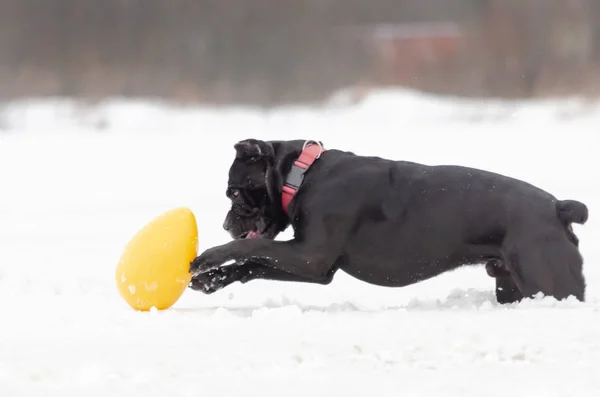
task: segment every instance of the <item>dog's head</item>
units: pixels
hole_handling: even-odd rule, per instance
[[[236,156],[229,170],[229,176],[226,194],[231,202],[231,207],[226,216],[223,226],[234,239],[262,237],[272,239],[287,225],[287,216],[282,212],[276,186],[278,179],[277,171],[275,165],[275,149],[271,143],[253,139],[248,139],[239,142],[234,145]]]

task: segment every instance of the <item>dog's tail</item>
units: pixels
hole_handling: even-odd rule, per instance
[[[560,220],[567,224],[574,223],[581,224],[585,224],[588,219],[588,209],[586,205],[581,202],[574,200],[559,200],[556,204],[557,215]]]

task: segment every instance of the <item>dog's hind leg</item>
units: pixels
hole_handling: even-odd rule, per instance
[[[516,284],[515,281],[502,260],[489,260],[485,265],[486,271],[489,276],[495,279],[495,293],[498,304],[508,304],[518,302],[523,299],[523,295]]]
[[[510,276],[510,272],[508,270],[504,265],[502,261],[496,259],[488,261],[485,265],[486,271],[488,275],[493,278],[505,277]]]
[[[553,297],[558,300],[567,299],[570,295],[581,301],[585,300],[585,281],[582,271],[583,260],[576,246],[570,243],[563,234],[547,234],[528,238],[526,242],[520,242],[514,247],[507,250],[507,265],[519,289],[525,297],[532,297],[541,291],[542,295]]]
[[[496,284],[495,293],[498,304],[508,304],[518,302],[523,299],[523,295],[510,275],[502,275],[495,278]]]

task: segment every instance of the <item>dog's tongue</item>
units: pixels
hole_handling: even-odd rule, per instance
[[[255,238],[259,236],[260,234],[256,231],[251,231],[247,234],[246,238]]]

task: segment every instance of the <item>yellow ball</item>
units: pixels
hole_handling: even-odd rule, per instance
[[[147,311],[153,308],[163,310],[172,306],[181,296],[191,280],[191,275],[189,271],[189,264],[197,256],[198,242],[198,234],[196,220],[192,211],[186,208],[177,208],[166,212],[152,220],[136,233],[126,246],[116,269],[116,285],[121,296],[134,310]]]

